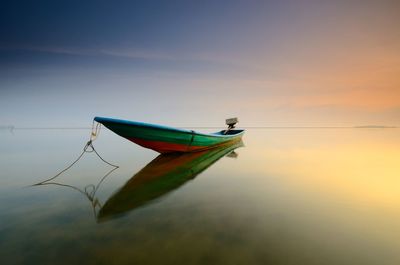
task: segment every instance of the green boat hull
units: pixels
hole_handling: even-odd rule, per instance
[[[130,121],[99,117],[95,117],[94,120],[102,124],[115,133],[133,142],[142,146],[156,151],[160,153],[181,152],[187,152],[200,151],[215,147],[233,141],[240,139],[244,133],[244,130],[237,130],[221,131],[209,134],[196,132],[192,130],[179,129],[171,127],[157,125],[131,121]]]

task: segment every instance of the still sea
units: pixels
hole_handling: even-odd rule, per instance
[[[32,185],[51,178],[74,162],[81,153],[91,131],[83,129],[50,129],[0,130],[0,263],[5,264],[236,264],[307,265],[318,264],[331,265],[400,265],[400,130],[372,128],[288,128],[248,129],[241,144],[195,155],[158,157],[156,152],[137,146],[103,128],[94,145],[96,151],[104,160],[119,167],[108,165],[94,152],[87,152],[70,168],[54,179],[36,186]]]

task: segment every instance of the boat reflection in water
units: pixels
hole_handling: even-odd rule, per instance
[[[243,146],[242,140],[204,151],[189,153],[178,153],[162,154],[157,157],[137,173],[119,190],[111,196],[101,208],[97,215],[97,221],[100,222],[121,216],[139,207],[146,205],[180,187],[188,181],[193,179],[225,155],[236,158],[237,154],[233,152],[237,148]]]
[[[90,201],[93,211],[95,217],[98,222],[109,220],[123,215],[137,208],[148,204],[176,189],[195,177],[214,163],[224,156],[236,158],[237,154],[233,151],[237,148],[243,146],[242,140],[234,140],[214,148],[202,151],[189,153],[172,153],[162,154],[157,157],[137,173],[123,186],[108,199],[103,206],[97,198],[97,192],[103,181],[111,175],[118,167],[111,164],[114,168],[110,170],[107,174],[103,176],[97,185],[92,184],[88,185],[82,189],[73,185],[65,184],[53,181],[59,176],[71,167],[71,165],[54,177],[33,185],[33,186],[54,185],[70,188],[76,190],[82,194]]]

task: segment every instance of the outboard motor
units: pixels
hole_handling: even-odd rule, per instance
[[[227,132],[229,131],[234,128],[235,128],[236,123],[238,123],[238,118],[234,117],[236,118],[232,118],[226,119],[226,125],[228,125],[227,131],[226,129],[224,133],[225,134],[229,133]]]

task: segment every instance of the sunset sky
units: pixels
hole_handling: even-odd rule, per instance
[[[238,116],[243,126],[311,126],[400,125],[400,1],[293,1],[3,1],[0,11],[0,125],[28,126],[89,126],[94,116],[107,116],[179,126],[222,126],[226,117]]]

